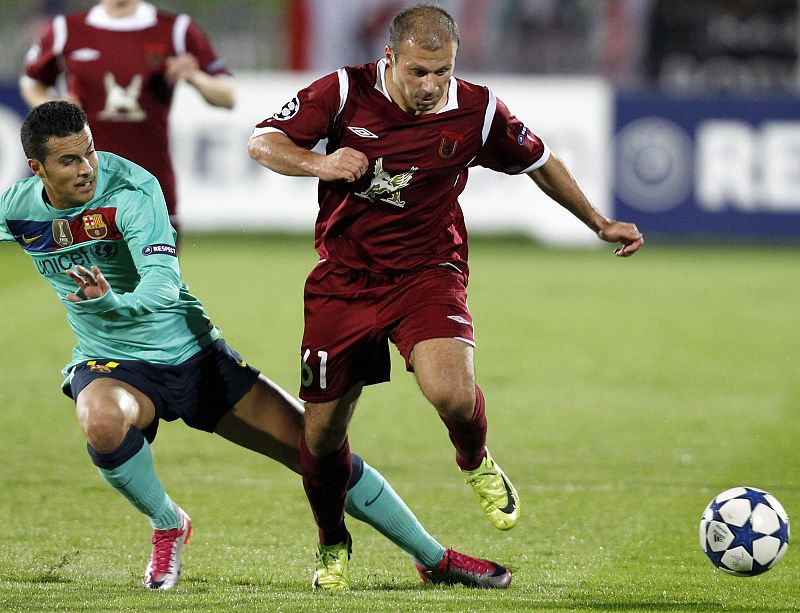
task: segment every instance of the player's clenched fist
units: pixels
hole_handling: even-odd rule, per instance
[[[322,157],[319,164],[319,169],[317,175],[322,181],[329,181],[344,180],[348,182],[352,182],[358,180],[366,171],[368,167],[368,159],[364,153],[348,147],[343,147],[328,155]]]

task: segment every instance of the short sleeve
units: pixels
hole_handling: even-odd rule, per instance
[[[202,29],[192,21],[190,21],[187,28],[185,42],[186,46],[186,50],[197,58],[199,65],[203,71],[211,75],[218,75],[222,74],[227,75],[231,74],[224,62],[219,56],[209,39]]]
[[[62,16],[58,16],[51,21],[38,41],[29,50],[26,57],[24,72],[25,76],[49,86],[53,86],[63,71],[63,65],[61,56],[66,38],[66,19]]]
[[[344,89],[340,84],[340,79],[348,79],[346,71],[341,70],[321,78],[302,90],[291,100],[286,103],[271,116],[256,125],[253,137],[268,132],[281,131],[299,146],[311,149],[321,140],[328,137],[342,103],[340,93]]]
[[[534,170],[546,162],[549,156],[549,150],[542,140],[514,115],[500,99],[490,96],[490,100],[495,99],[495,110],[488,136],[481,151],[472,163],[473,166],[482,166],[500,172],[508,174],[520,174]]]

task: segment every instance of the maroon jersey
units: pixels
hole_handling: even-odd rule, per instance
[[[39,41],[29,52],[23,79],[30,78],[53,87],[61,75],[65,75],[67,89],[79,98],[87,114],[97,149],[113,152],[137,163],[155,175],[161,184],[170,212],[175,210],[175,179],[169,155],[168,118],[174,87],[165,79],[165,58],[189,52],[197,58],[200,68],[210,74],[228,73],[206,36],[185,14],[177,15],[160,11],[148,3],[142,3],[131,17],[111,18],[99,4],[87,12],[58,16],[53,19]]]
[[[326,138],[328,154],[345,146],[361,151],[369,158],[369,170],[357,183],[341,182],[319,182],[319,210],[315,230],[315,245],[320,257],[352,268],[380,272],[405,271],[437,263],[467,263],[467,234],[458,198],[466,185],[469,167],[478,165],[509,174],[528,172],[543,164],[550,154],[545,145],[496,98],[491,89],[454,78],[450,81],[447,104],[436,113],[413,116],[391,101],[384,83],[385,60],[363,66],[343,68],[314,82],[271,117],[257,125],[254,136],[276,130],[284,133],[297,144],[310,149]]]

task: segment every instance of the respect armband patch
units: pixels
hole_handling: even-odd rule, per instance
[[[157,254],[169,255],[177,258],[177,249],[174,245],[164,244],[154,244],[145,246],[142,250],[142,255],[147,256]]]

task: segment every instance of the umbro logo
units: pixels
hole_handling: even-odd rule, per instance
[[[354,127],[348,126],[349,130],[358,136],[364,138],[379,138],[379,136],[373,133],[367,129],[362,127]]]
[[[461,316],[457,315],[450,315],[446,317],[458,323],[460,323],[466,325],[471,325],[470,322]]]

